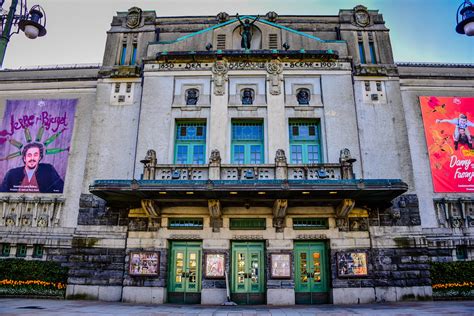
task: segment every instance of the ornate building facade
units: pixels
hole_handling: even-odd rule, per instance
[[[215,16],[183,17],[157,17],[155,12],[132,8],[113,17],[102,64],[0,71],[0,101],[4,130],[0,133],[2,150],[2,209],[0,219],[1,256],[57,261],[69,267],[67,296],[126,302],[221,304],[229,299],[240,304],[277,304],[358,303],[432,297],[429,262],[473,259],[474,216],[472,146],[469,132],[474,96],[474,65],[394,63],[388,29],[380,12],[358,6],[333,16],[284,16],[271,11],[263,16],[232,16],[223,12]],[[460,116],[455,123],[449,114]]]

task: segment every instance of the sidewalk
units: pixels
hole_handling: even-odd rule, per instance
[[[9,315],[97,315],[105,316],[138,315],[162,316],[166,315],[225,316],[276,315],[280,316],[289,315],[371,315],[417,315],[474,315],[474,301],[418,302],[408,302],[350,305],[332,305],[302,306],[301,305],[280,307],[261,306],[213,306],[191,305],[133,305],[124,303],[110,302],[86,301],[29,299],[0,299],[0,315],[4,316]]]

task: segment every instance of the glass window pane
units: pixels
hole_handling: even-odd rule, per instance
[[[133,66],[136,62],[137,50],[137,44],[133,44],[132,52],[131,63]]]
[[[181,145],[177,146],[177,152],[176,163],[179,164],[184,164],[188,163],[187,158],[188,147],[186,146]]]
[[[365,54],[363,42],[360,42],[358,43],[359,47],[359,52],[360,60],[361,64],[365,64],[366,62],[365,58]]]
[[[242,145],[234,145],[234,153],[233,162],[239,164],[243,164],[245,155],[244,154],[244,146]]]
[[[121,56],[120,61],[120,65],[125,65],[126,57],[126,45],[123,45],[122,48]]]
[[[250,163],[253,164],[258,164],[262,163],[261,146],[259,145],[251,145],[250,148]]]
[[[302,148],[302,146],[300,145],[291,145],[291,163],[298,164],[299,164],[303,163]]]
[[[308,163],[318,163],[319,161],[319,149],[317,145],[309,145],[307,146],[308,150]]]
[[[204,164],[204,146],[202,145],[195,145],[193,149],[193,164]]]
[[[369,45],[371,59],[371,63],[374,64],[376,64],[376,60],[375,47],[373,42],[370,42]]]

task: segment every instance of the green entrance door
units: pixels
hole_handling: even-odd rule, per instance
[[[265,269],[264,264],[264,244],[260,242],[234,242],[232,245],[232,258],[231,297],[234,302],[241,304],[265,304],[265,290],[264,281],[265,283],[264,273]]]
[[[295,244],[295,300],[297,304],[317,304],[328,303],[329,293],[327,257],[327,250],[324,242],[303,242]]]
[[[199,304],[201,300],[201,264],[202,248],[200,242],[175,241],[177,242],[171,242],[170,256],[168,296],[168,301],[171,303],[180,303]]]

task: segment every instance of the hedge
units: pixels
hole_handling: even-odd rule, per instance
[[[68,272],[67,268],[62,267],[56,262],[39,261],[19,259],[4,259],[0,261],[0,296],[57,296],[64,297],[65,293]]]
[[[450,298],[455,297],[474,298],[474,261],[458,261],[456,262],[436,262],[431,264],[431,272],[433,295],[436,298]]]

